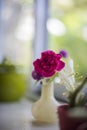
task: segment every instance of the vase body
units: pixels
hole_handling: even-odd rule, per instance
[[[59,106],[58,109],[58,115],[60,127],[60,130],[87,130],[87,119],[76,118],[74,117],[69,117],[68,112],[68,107],[70,106],[66,105],[62,105],[64,106]]]
[[[53,83],[52,82],[50,83],[44,84],[43,82],[41,90],[41,95],[40,99],[36,102],[34,104],[32,108],[32,113],[36,121],[39,122],[53,123],[57,122],[57,111],[58,103],[54,97],[54,92]]]

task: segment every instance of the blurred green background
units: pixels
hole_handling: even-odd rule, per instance
[[[55,26],[50,26],[54,28],[53,31],[49,29],[49,25],[48,27],[49,31],[49,48],[53,49],[57,51],[61,49],[66,49],[72,58],[73,58],[75,66],[75,71],[80,73],[82,75],[87,75],[87,62],[86,58],[87,54],[87,0],[63,0],[65,1],[57,0],[59,1],[50,0],[50,13],[51,23],[55,24],[53,25]],[[60,27],[56,27],[56,25],[58,26]],[[54,19],[54,21],[51,20]]]
[[[0,37],[0,63],[1,65],[4,56],[7,56],[11,60],[14,65],[22,65],[24,68],[25,79],[23,81],[21,76],[20,74],[19,79],[14,74],[12,80],[15,78],[15,83],[17,84],[16,89],[19,94],[15,93],[21,97],[20,94],[22,90],[20,87],[27,87],[27,95],[29,95],[29,90],[32,96],[32,94],[30,90],[30,87],[32,91],[33,89],[31,73],[33,67],[32,63],[34,58],[34,53],[36,50],[35,46],[36,48],[37,46],[37,52],[41,52],[41,43],[39,43],[39,48],[35,41],[36,40],[37,42],[37,37],[35,37],[36,27],[35,5],[37,1],[39,2],[39,0],[5,0],[1,0],[2,4],[0,2],[0,9],[2,12],[2,17],[0,17],[1,22],[0,25]],[[63,49],[67,50],[72,59],[74,60],[75,72],[78,72],[79,74],[84,76],[87,75],[87,62],[86,58],[87,52],[87,0],[45,0],[45,2],[44,7],[40,0],[40,3],[38,7],[37,5],[37,9],[41,9],[41,6],[46,9],[48,8],[48,15],[44,13],[39,11],[38,12],[37,18],[39,16],[38,26],[37,30],[41,31],[41,25],[42,25],[44,26],[42,20],[42,24],[40,22],[41,19],[39,19],[40,18],[45,19],[46,17],[42,18],[41,14],[45,14],[48,18],[46,23],[44,22],[46,25],[47,31],[46,33],[46,29],[43,29],[42,34],[47,34],[48,40],[48,42],[44,42],[44,45],[42,45],[42,48],[48,44],[48,48],[45,49],[51,49],[57,52],[61,49]],[[8,89],[5,83],[2,95],[6,95],[7,90],[10,92],[9,86]],[[5,76],[3,81],[5,80],[9,77],[8,74],[6,78]],[[43,36],[43,39],[39,39],[46,41]],[[11,94],[8,98],[12,98]],[[49,2],[48,6],[45,5],[47,5],[47,1]],[[19,80],[21,80],[20,85],[19,84]],[[42,36],[40,34],[38,37]]]

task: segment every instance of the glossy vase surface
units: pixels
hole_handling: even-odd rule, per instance
[[[32,113],[36,121],[39,122],[53,123],[57,122],[58,118],[57,120],[57,111],[58,103],[54,97],[54,91],[53,82],[49,83],[46,84],[42,83],[41,94],[41,95],[40,99],[36,102],[34,104],[32,109]]]

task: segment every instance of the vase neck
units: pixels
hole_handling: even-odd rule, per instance
[[[41,94],[41,98],[49,99],[50,98],[54,97],[54,93],[53,82],[45,84],[42,84]]]

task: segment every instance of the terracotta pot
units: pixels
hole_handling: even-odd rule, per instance
[[[60,130],[87,130],[87,119],[83,119],[81,118],[79,119],[74,117],[70,117],[68,114],[68,110],[69,106],[67,105],[63,105],[58,107],[58,112],[57,110],[59,120]]]

